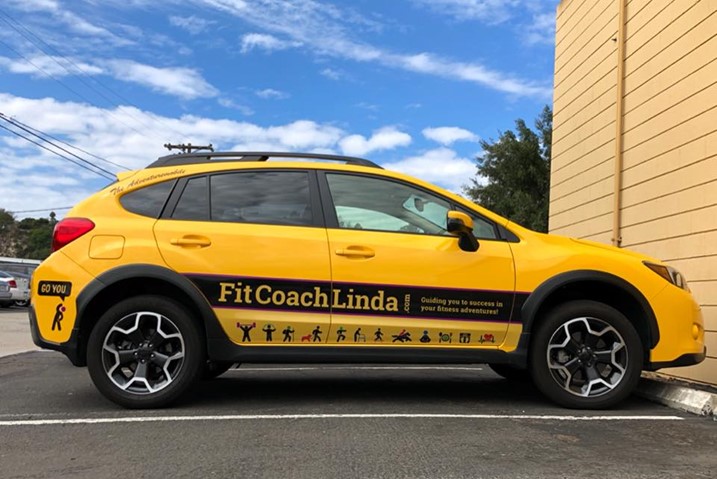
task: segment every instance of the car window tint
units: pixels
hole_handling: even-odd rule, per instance
[[[308,173],[304,172],[274,171],[263,171],[259,172],[243,172],[215,175],[211,177],[211,219],[217,221],[282,225],[311,225],[313,219],[310,200]]]
[[[363,176],[330,173],[326,175],[340,228],[365,229],[384,231],[446,235],[446,219],[449,208],[449,203],[424,191],[399,182],[378,178]]]
[[[497,239],[497,236],[495,228],[493,224],[483,218],[477,217],[474,215],[470,215],[474,221],[473,233],[476,238],[483,239]]]
[[[206,177],[191,178],[187,183],[176,206],[172,215],[172,219],[185,220],[205,221],[208,220],[208,202],[207,179]]]
[[[471,217],[474,223],[473,232],[474,236],[479,239],[498,239],[498,235],[494,223],[484,218],[479,216],[474,212],[461,208],[460,210]]]
[[[156,218],[160,215],[162,209],[176,181],[172,180],[151,185],[128,193],[120,198],[120,203],[126,210],[136,214]]]

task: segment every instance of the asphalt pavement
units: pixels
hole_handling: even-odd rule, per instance
[[[200,385],[175,407],[160,410],[128,411],[105,400],[92,385],[85,368],[75,368],[59,353],[34,351],[0,358],[0,478],[114,477],[335,478],[717,478],[717,422],[709,418],[689,415],[635,397],[611,411],[571,411],[549,404],[530,384],[516,384],[499,378],[483,365],[442,367],[374,365],[247,365]]]

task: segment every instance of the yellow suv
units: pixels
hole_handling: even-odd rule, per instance
[[[160,407],[172,402],[201,378],[216,377],[238,362],[486,363],[505,378],[531,378],[545,395],[565,407],[594,409],[613,406],[633,391],[643,370],[697,364],[705,358],[703,319],[682,275],[656,259],[601,244],[532,232],[435,185],[383,169],[368,160],[319,154],[224,152],[169,155],[141,170],[120,174],[117,181],[75,206],[53,231],[53,253],[33,274],[30,320],[35,344],[63,352],[77,366],[87,365],[95,386],[110,400],[130,408]]]

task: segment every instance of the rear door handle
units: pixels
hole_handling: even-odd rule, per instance
[[[369,248],[361,246],[347,246],[349,247],[337,249],[335,252],[336,255],[349,257],[350,258],[371,258],[375,256],[375,251]]]
[[[183,247],[188,247],[201,248],[210,246],[212,244],[210,239],[206,237],[202,236],[194,235],[187,235],[180,238],[174,238],[170,239],[170,244],[173,245]]]

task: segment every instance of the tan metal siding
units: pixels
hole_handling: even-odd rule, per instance
[[[620,231],[623,246],[663,259],[683,271],[697,300],[701,304],[705,321],[709,359],[695,367],[670,370],[671,374],[717,384],[717,0],[633,0],[627,3],[625,29],[624,87],[623,108]],[[611,40],[617,35],[620,0],[564,1],[559,5],[557,22],[554,107],[553,160],[551,175],[550,232],[608,242],[612,239],[617,99],[617,43]]]

